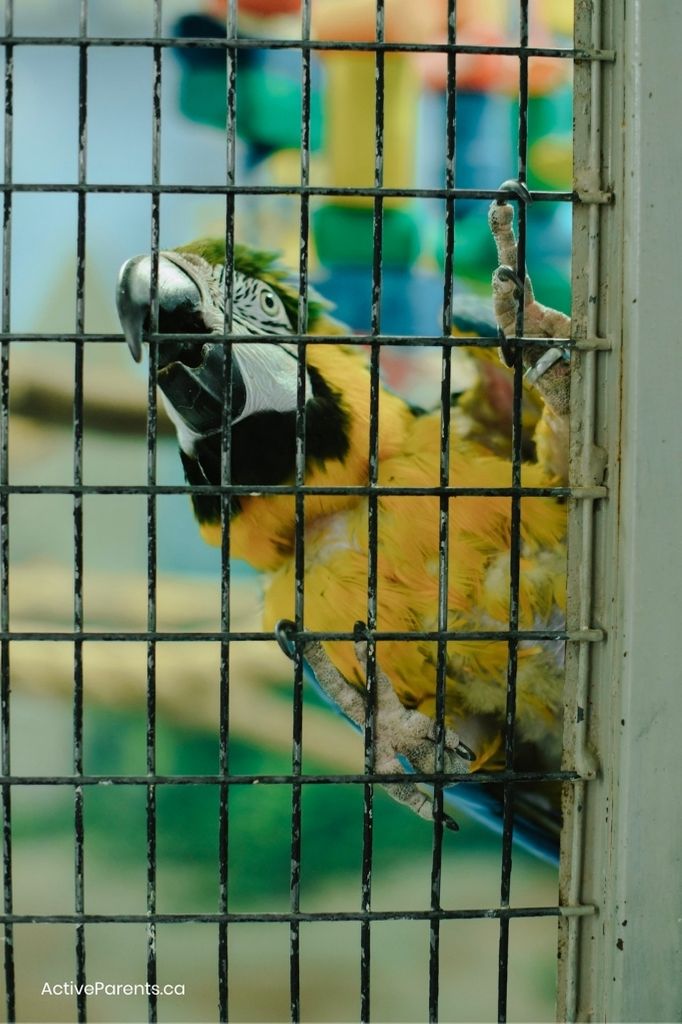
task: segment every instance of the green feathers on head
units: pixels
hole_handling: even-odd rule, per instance
[[[245,276],[262,280],[268,283],[281,298],[294,329],[297,325],[299,293],[288,272],[277,264],[279,254],[255,249],[236,243],[234,247],[234,269]],[[190,253],[200,256],[213,266],[225,263],[225,240],[217,238],[201,238],[187,245],[178,247],[176,251]],[[327,311],[328,305],[322,300],[311,295],[308,302],[308,329],[313,330],[320,319]]]

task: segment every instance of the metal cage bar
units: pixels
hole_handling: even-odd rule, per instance
[[[304,412],[306,389],[306,340],[308,312],[309,196],[304,190],[309,185],[310,153],[310,113],[311,91],[309,51],[301,49],[301,108],[300,175],[301,187],[299,221],[299,296],[297,312],[297,393],[295,430],[296,442],[295,465],[295,535],[294,539],[295,561],[294,574],[295,580],[294,615],[297,628],[301,633],[304,628],[305,586],[305,500],[306,420]],[[292,916],[289,932],[290,1015],[292,1020],[300,1019],[300,921],[294,916],[300,913],[300,892],[302,837],[303,710],[304,660],[301,640],[295,646],[292,706],[292,776],[290,902]],[[301,34],[304,39],[310,35],[310,2],[304,0],[301,11]]]
[[[141,183],[137,184],[88,183],[83,185],[72,183],[18,183],[14,185],[0,184],[0,191],[19,193],[78,193],[82,191],[95,194],[144,194],[221,195],[225,194],[250,195],[303,195],[329,197],[343,196],[368,197],[443,198],[493,199],[499,197],[499,192],[491,189],[457,189],[449,190],[432,188],[344,187],[301,185],[263,185],[237,184],[183,185],[163,184],[153,185]],[[533,200],[551,202],[573,202],[577,196],[572,192],[547,192],[538,190],[531,193]],[[596,197],[589,201],[600,202],[609,202],[609,193],[604,193],[603,197]],[[111,335],[111,340],[118,335]]]
[[[224,397],[221,430],[220,475],[223,490],[220,499],[221,543],[221,611],[219,738],[219,769],[221,776],[219,795],[219,832],[218,836],[219,904],[221,919],[218,925],[217,969],[218,977],[218,1018],[221,1023],[229,1018],[229,983],[230,979],[228,933],[229,893],[229,785],[230,691],[231,605],[230,590],[231,578],[230,555],[230,510],[232,435],[231,428],[233,394],[232,387],[232,351],[230,346],[225,347],[222,387]],[[233,45],[226,48],[226,184],[234,186],[236,178],[236,51]],[[234,227],[235,195],[233,191],[225,196],[225,255],[228,268],[234,264]],[[232,289],[229,285],[229,275],[224,275],[224,329],[226,336],[232,332]],[[226,15],[226,39],[232,43],[236,39],[237,27],[236,0],[228,0]]]
[[[441,931],[440,923],[444,817],[443,786],[436,782],[433,788],[433,837],[431,883],[431,910],[435,913],[430,923],[429,974],[429,1021],[437,1021],[439,1016]],[[450,401],[452,374],[452,349],[444,344],[441,350],[441,366],[439,483],[442,488],[448,487],[450,475]],[[447,56],[445,156],[445,190],[455,189],[457,57],[452,50]],[[438,631],[445,632],[448,624],[449,535],[449,499],[444,492],[439,499],[438,582]],[[455,236],[455,201],[450,195],[445,204],[445,234],[442,332],[447,335],[452,320]],[[441,638],[437,644],[436,679],[436,754],[434,767],[438,774],[444,771],[445,747],[445,686],[448,642]],[[456,0],[448,0],[448,44],[454,43],[456,38]]]
[[[373,341],[380,334],[383,260],[383,198],[379,190],[373,199],[372,244],[372,288],[371,292],[369,442],[368,459],[370,492],[378,480],[379,452],[379,380],[381,348]],[[377,688],[377,649],[372,633],[377,626],[378,594],[378,503],[376,495],[369,493],[367,509],[368,548],[367,585],[367,627],[370,634],[367,643],[366,673],[367,703],[364,727],[364,765],[366,775],[374,772]],[[378,48],[375,53],[375,94],[374,98],[375,130],[374,157],[374,188],[382,190],[384,170],[385,53]],[[373,860],[373,786],[369,780],[363,788],[363,831],[361,901],[362,910],[369,915],[371,904]],[[369,918],[361,923],[360,998],[360,1013],[363,1024],[370,1020],[371,946],[371,924]],[[375,26],[376,41],[382,43],[385,36],[385,1],[377,0]]]
[[[157,676],[157,642],[153,635],[156,630],[156,605],[158,567],[157,558],[158,516],[156,487],[157,473],[157,400],[158,347],[152,344],[149,353],[147,443],[147,483],[149,487],[146,506],[147,526],[147,619],[150,636],[147,642],[146,765],[148,777],[156,773],[156,737],[157,715],[156,698]],[[155,42],[152,48],[153,74],[152,94],[151,215],[151,324],[158,332],[159,314],[158,279],[160,232],[160,196],[156,188],[160,182],[161,162],[161,116],[162,48]],[[148,1018],[151,1023],[157,1021],[158,999],[155,990],[157,982],[157,923],[155,919],[157,904],[157,795],[155,782],[149,781],[146,788],[147,886],[147,955],[146,977],[148,988]],[[159,37],[161,25],[161,0],[153,0],[154,39]]]
[[[79,485],[83,482],[84,384],[84,342],[78,339],[74,344],[73,465],[74,484]],[[84,625],[83,610],[83,537],[84,515],[82,493],[73,492],[74,558],[74,634],[82,634]],[[83,646],[79,638],[74,643],[73,744],[73,770],[75,775],[83,774],[83,725],[84,711]],[[88,63],[88,49],[82,44],[78,52],[78,184],[85,184],[87,177]],[[77,201],[76,306],[76,334],[83,336],[85,324],[86,192],[80,192]],[[77,914],[85,913],[84,856],[84,800],[82,787],[74,786],[75,875],[74,880],[75,909]],[[76,926],[76,980],[80,990],[77,996],[77,1017],[79,1022],[87,1020],[87,999],[84,989],[86,981],[86,955],[85,926],[81,923]],[[81,0],[79,15],[80,37],[85,40],[87,34],[88,3]]]
[[[173,49],[189,48],[212,49],[270,49],[277,50],[286,49],[320,51],[392,52],[401,53],[411,52],[456,53],[517,56],[529,57],[542,56],[572,60],[612,60],[613,51],[522,46],[506,46],[440,43],[436,44],[404,43],[380,40],[365,41],[321,40],[306,38],[295,39],[249,38],[241,37],[233,41],[214,37],[165,37],[153,35],[132,37],[111,35],[102,37],[90,36],[84,41],[78,36],[60,35],[42,36],[16,34],[12,36],[13,44],[25,46],[81,46],[83,42],[86,47],[133,47],[152,48],[156,46]]]
[[[517,493],[511,495],[510,547],[509,630],[504,746],[506,771],[513,770],[515,750],[516,690],[518,662],[518,639],[510,634],[519,628],[519,605],[521,538],[521,496]],[[519,0],[519,18],[520,22],[518,160],[517,180],[525,185],[527,173],[528,122],[528,59],[522,52],[529,44],[528,0]],[[517,488],[521,485],[522,443],[521,407],[523,390],[523,365],[521,348],[517,345],[514,351],[513,372],[512,439],[512,487]],[[505,784],[503,788],[503,822],[500,903],[505,907],[509,905],[511,892],[512,852],[514,817],[514,790]],[[498,954],[498,1021],[507,1021],[509,946],[509,918],[500,918],[500,928]],[[516,273],[525,281],[526,223],[525,203],[518,201],[518,240]],[[524,303],[520,300],[517,313],[516,332],[522,339],[524,335]]]
[[[2,773],[6,778],[11,771],[10,728],[10,647],[9,572],[10,568],[9,527],[9,438],[10,343],[3,338],[0,356],[0,425],[2,429],[0,440],[0,479],[5,488],[0,496],[0,569],[1,573],[0,622],[4,636],[0,647],[0,716]],[[5,84],[3,178],[6,189],[4,196],[3,210],[2,325],[3,335],[11,331],[11,267],[13,194],[11,188],[13,177],[14,50],[11,42],[14,22],[14,1],[6,0],[4,21],[5,44]],[[5,915],[13,913],[12,833],[11,785],[5,782],[2,788],[3,848],[3,908]],[[14,925],[9,922],[4,924],[4,968],[7,1020],[14,1020],[16,1015],[14,943]]]

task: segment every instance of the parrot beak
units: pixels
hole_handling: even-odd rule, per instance
[[[158,381],[169,413],[179,433],[189,433],[195,438],[208,436],[220,431],[225,397],[225,345],[207,342],[211,332],[204,319],[206,300],[201,288],[191,275],[191,268],[175,253],[159,253],[157,286],[159,314],[159,332],[169,337],[159,346]],[[133,358],[140,362],[145,333],[150,329],[152,298],[151,284],[152,262],[149,255],[139,255],[128,260],[119,273],[116,294],[117,309],[124,335]],[[233,417],[243,410],[246,400],[245,386],[237,360],[233,359],[231,368]],[[174,340],[173,333],[197,333],[197,340]]]
[[[188,432],[195,439],[206,437],[219,433],[222,427],[223,408],[226,400],[225,367],[225,345],[204,343],[197,354],[197,361],[194,366],[178,360],[169,363],[158,373],[158,383],[164,398],[164,403],[180,437]],[[231,368],[232,396],[232,420],[244,410],[246,400],[245,384],[237,360],[233,358]]]
[[[150,255],[139,255],[128,260],[120,270],[116,292],[116,305],[123,332],[135,362],[141,361],[144,332],[148,330],[152,303],[151,288],[152,262]],[[202,297],[199,287],[178,263],[161,252],[158,261],[158,277],[157,286],[160,322],[166,315],[175,317],[177,321],[201,314]]]

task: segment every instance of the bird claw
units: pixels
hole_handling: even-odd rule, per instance
[[[274,629],[275,637],[280,648],[285,655],[292,661],[295,655],[295,644],[293,636],[296,630],[295,624],[291,620],[281,619],[276,624]]]
[[[438,726],[434,720],[418,711],[409,709],[402,705],[389,679],[377,664],[374,718],[374,769],[376,774],[404,775],[404,781],[386,783],[384,787],[394,800],[409,807],[422,818],[434,820],[433,793],[422,790],[421,785],[410,780],[410,771],[426,774],[436,774],[439,757]],[[361,729],[365,726],[367,715],[367,692],[349,683],[333,664],[319,640],[304,642],[303,655],[314,672],[320,686],[341,711]],[[443,728],[442,773],[467,775],[476,756],[453,729]],[[293,657],[293,642],[294,624],[282,619],[275,627],[276,638],[289,657]],[[358,622],[355,629],[355,654],[362,671],[367,674],[367,650],[366,627]],[[447,815],[440,814],[445,827],[455,832],[458,828],[457,823]]]
[[[517,333],[518,306],[523,298],[524,336],[568,340],[571,332],[571,322],[569,316],[545,306],[535,300],[531,280],[526,273],[523,280],[515,268],[518,264],[517,244],[513,226],[514,208],[501,197],[492,202],[488,213],[489,225],[496,245],[499,265],[493,273],[492,284],[495,314],[500,338],[501,357],[507,365],[515,365],[516,344],[510,341]],[[528,383],[536,386],[547,404],[558,414],[565,415],[568,410],[569,396],[569,360],[567,347],[559,345],[551,347],[527,344],[523,346],[522,357]],[[521,182],[506,181],[499,189],[503,192],[512,192],[526,204],[531,196]]]
[[[500,356],[507,367],[513,368],[515,364],[516,354],[517,349],[515,343],[507,338],[502,328],[498,326],[497,332],[498,336]]]
[[[514,298],[520,300],[524,293],[524,283],[514,269],[505,265],[500,265],[495,272],[495,276],[498,282],[510,281],[515,285]]]
[[[531,204],[533,200],[532,196],[525,183],[517,179],[506,179],[499,187],[498,192],[509,193],[513,194],[522,201],[527,204]],[[500,196],[496,200],[497,205],[506,205],[506,197]]]

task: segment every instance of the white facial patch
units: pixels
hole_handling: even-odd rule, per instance
[[[205,436],[194,431],[188,426],[161,389],[160,393],[163,404],[171,422],[175,428],[179,446],[184,453],[192,458],[195,454],[196,442]]]
[[[297,361],[295,356],[278,344],[253,344],[236,342],[233,346],[233,356],[237,361],[244,383],[246,394],[245,406],[241,413],[233,422],[235,424],[257,412],[293,412],[297,406]],[[313,396],[309,377],[306,372],[305,402]]]

